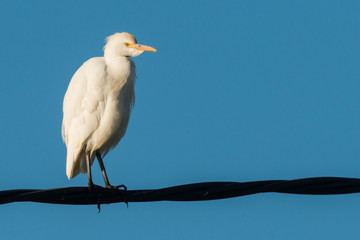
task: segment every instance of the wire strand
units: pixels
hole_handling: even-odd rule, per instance
[[[71,187],[48,189],[24,189],[0,191],[0,204],[19,202],[32,202],[58,204],[84,205],[93,204],[97,205],[102,204],[107,204],[119,202],[140,202],[163,201],[200,201],[221,199],[237,197],[253,194],[273,192],[277,193],[298,194],[325,195],[341,194],[360,193],[360,179],[354,178],[326,177],[316,177],[291,180],[276,180],[243,182],[209,182],[188,184],[158,189],[140,190],[123,190],[109,189],[98,187],[96,191],[89,191],[89,187]]]

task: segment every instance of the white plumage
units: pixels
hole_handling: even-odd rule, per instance
[[[85,62],[77,71],[72,78],[64,98],[63,107],[63,112],[62,135],[67,148],[66,173],[69,179],[74,177],[80,173],[88,173],[91,181],[91,171],[87,166],[87,159],[89,157],[90,167],[97,155],[101,156],[99,160],[100,166],[102,165],[101,158],[107,154],[111,149],[115,147],[126,132],[131,110],[135,99],[134,87],[136,75],[135,70],[135,63],[128,57],[134,57],[139,55],[145,51],[156,51],[154,48],[142,45],[136,43],[136,39],[129,33],[117,33],[107,38],[107,42],[104,48],[104,57],[94,57]],[[107,186],[106,172],[104,177]]]

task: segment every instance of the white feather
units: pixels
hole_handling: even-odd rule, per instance
[[[95,158],[95,151],[98,151],[103,157],[113,148],[117,145],[126,132],[131,111],[135,98],[134,87],[136,75],[135,72],[135,65],[129,56],[136,56],[141,54],[144,50],[126,47],[124,43],[129,43],[136,44],[135,38],[131,35],[127,33],[117,33],[107,38],[109,39],[104,49],[104,57],[98,57],[92,58],[85,62],[77,71],[72,78],[64,98],[63,107],[63,114],[62,133],[63,139],[67,147],[66,172],[68,178],[73,178],[80,173],[87,173],[86,160],[86,155],[90,153],[91,165]]]

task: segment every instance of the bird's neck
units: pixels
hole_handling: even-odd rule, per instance
[[[116,79],[127,79],[130,73],[130,69],[131,61],[128,57],[115,55],[107,54],[104,55],[104,56],[107,67],[107,71],[111,78]]]
[[[128,83],[129,77],[131,74],[131,61],[128,57],[120,56],[108,55],[104,55],[105,60],[106,64],[106,71],[108,75],[108,79],[111,87],[111,91],[117,96],[119,94],[122,87]]]

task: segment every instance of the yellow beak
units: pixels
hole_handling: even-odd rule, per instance
[[[154,52],[158,51],[154,48],[149,46],[138,44],[130,44],[129,43],[128,48],[135,48],[141,51],[150,51]]]

